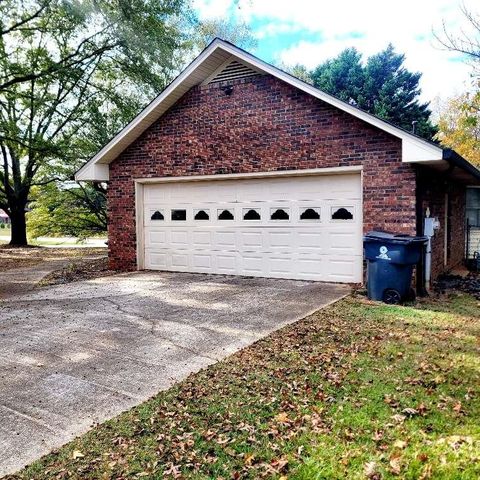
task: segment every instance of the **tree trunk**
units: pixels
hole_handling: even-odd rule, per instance
[[[26,220],[25,209],[21,207],[20,209],[12,210],[10,215],[11,223],[11,237],[10,246],[27,246]]]

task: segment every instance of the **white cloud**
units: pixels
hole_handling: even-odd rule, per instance
[[[444,97],[462,90],[469,81],[470,67],[461,62],[452,61],[456,54],[442,50],[433,35],[433,31],[440,32],[444,21],[448,32],[458,32],[468,24],[460,12],[461,2],[456,0],[405,0],[401,3],[383,0],[338,0],[334,2],[318,0],[239,0],[238,7],[233,9],[235,15],[253,25],[263,25],[255,32],[261,43],[266,38],[274,39],[276,35],[289,34],[292,38],[292,45],[285,49],[271,53],[272,57],[287,64],[303,63],[308,67],[313,67],[325,59],[336,55],[344,48],[354,46],[366,56],[381,50],[390,42],[401,52],[406,54],[406,64],[409,69],[424,73],[421,82],[424,99],[432,99],[438,95]],[[194,0],[203,17],[214,16],[224,16],[232,13],[233,0]],[[351,38],[352,31],[361,34],[361,38]],[[467,7],[473,4],[467,0]],[[320,40],[310,40],[316,37]]]
[[[207,18],[215,18],[224,17],[228,12],[232,4],[232,0],[193,0],[193,7],[199,12],[200,18],[204,19]]]

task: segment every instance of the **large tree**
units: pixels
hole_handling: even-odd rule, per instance
[[[438,123],[439,131],[437,137],[442,144],[456,150],[460,154],[473,163],[480,167],[480,90],[475,93],[468,93],[449,99],[447,103],[441,108]]]
[[[30,0],[23,2],[0,1],[0,14],[2,29],[0,40],[0,207],[8,213],[12,222],[11,245],[23,245],[27,244],[25,214],[32,187],[45,185],[69,174],[100,145],[106,141],[111,131],[120,125],[150,97],[167,83],[178,68],[178,56],[186,40],[182,32],[188,11],[185,0],[87,0],[80,2],[73,0]]]
[[[437,39],[442,47],[460,54],[463,60],[472,66],[472,82],[470,90],[451,99],[441,109],[439,117],[439,127],[438,140],[443,144],[458,151],[463,156],[480,167],[480,13],[473,12],[464,6],[460,7],[465,19],[465,26],[457,33],[450,32],[444,24],[442,33],[437,33]]]
[[[315,86],[345,101],[395,124],[409,131],[414,127],[417,134],[430,140],[437,131],[430,121],[430,112],[428,104],[419,100],[420,93],[419,82],[421,77],[420,73],[411,72],[404,66],[405,56],[396,52],[391,44],[386,49],[369,57],[365,63],[362,62],[362,55],[354,48],[347,48],[335,58],[328,60],[312,71],[311,78]]]

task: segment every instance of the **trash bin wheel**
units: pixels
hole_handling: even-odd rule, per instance
[[[400,303],[402,299],[400,294],[397,290],[393,289],[386,289],[383,293],[383,299],[382,297],[383,302],[387,304],[391,304],[395,305]]]

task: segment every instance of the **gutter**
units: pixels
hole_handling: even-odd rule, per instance
[[[467,172],[473,176],[480,183],[480,170],[472,164],[463,158],[463,157],[453,150],[448,148],[443,150],[443,154],[442,159],[448,161],[450,165],[455,166]]]

